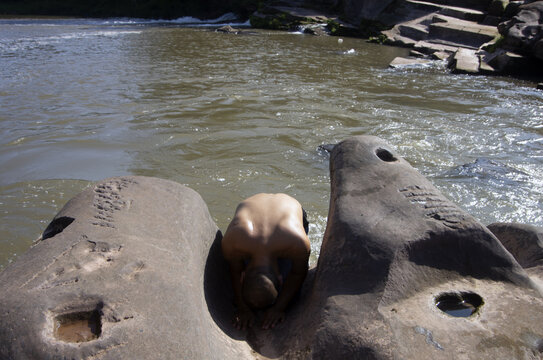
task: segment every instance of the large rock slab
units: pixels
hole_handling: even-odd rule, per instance
[[[43,239],[0,274],[0,359],[206,359],[251,358],[251,349],[247,344],[236,340],[221,329],[221,318],[213,315],[223,306],[231,308],[228,301],[215,301],[214,292],[227,282],[214,282],[226,273],[225,264],[215,257],[220,234],[200,196],[192,190],[171,181],[142,177],[120,177],[103,181],[70,200],[44,232]]]
[[[286,320],[271,331],[253,327],[243,335],[231,328],[232,296],[226,265],[220,254],[220,234],[198,193],[170,181],[140,177],[113,178],[99,183],[71,200],[47,227],[40,242],[0,274],[0,359],[248,359],[261,357],[295,359],[535,359],[543,355],[543,302],[538,279],[528,270],[539,267],[539,262],[525,270],[488,229],[452,203],[380,138],[363,136],[350,138],[333,147],[330,160],[331,189],[328,222],[317,267],[311,269],[298,297],[288,310]],[[512,250],[526,266],[520,252]]]
[[[543,320],[543,301],[538,287],[513,257],[489,230],[446,198],[380,138],[361,136],[345,140],[333,148],[330,160],[331,189],[328,222],[317,267],[311,272],[298,301],[289,312],[287,320],[272,332],[256,332],[252,337],[255,350],[268,356],[298,359],[486,359],[539,358],[543,350],[543,332],[540,325]],[[475,314],[467,317],[457,317],[463,305]],[[437,304],[449,312],[441,311]]]
[[[314,294],[318,294],[323,302],[316,316],[319,321],[313,344],[314,352],[325,357],[372,358],[438,359],[463,358],[487,358],[504,359],[519,358],[518,354],[540,356],[541,327],[543,304],[540,292],[512,256],[487,229],[443,196],[437,189],[380,139],[372,137],[356,137],[344,141],[334,148],[330,158],[331,188],[329,219],[316,272]],[[447,293],[479,294],[484,303],[474,316],[463,318],[449,316],[436,307],[436,299]]]

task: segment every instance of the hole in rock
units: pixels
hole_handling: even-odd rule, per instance
[[[101,318],[100,311],[95,309],[96,310],[70,313],[56,316],[55,321],[55,329],[54,334],[57,339],[66,342],[73,342],[77,343],[82,342],[87,342],[98,338],[101,334]]]
[[[59,233],[60,233],[71,224],[74,220],[74,218],[68,217],[60,217],[55,219],[47,226],[42,235],[42,240],[44,240],[53,237]]]
[[[391,152],[387,150],[382,148],[378,148],[376,151],[376,155],[382,160],[386,162],[392,162],[397,161],[397,159]]]
[[[484,303],[482,298],[477,294],[469,292],[464,292],[460,293],[444,293],[435,298],[435,304],[440,310],[453,317],[468,317],[474,314]]]

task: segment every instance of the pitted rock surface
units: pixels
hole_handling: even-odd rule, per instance
[[[442,194],[380,138],[363,136],[350,138],[333,147],[330,159],[331,192],[328,221],[317,266],[310,270],[299,295],[288,309],[286,320],[271,331],[253,327],[245,333],[236,332],[229,321],[233,313],[231,288],[226,264],[220,253],[220,234],[199,194],[171,181],[141,177],[108,178],[69,201],[43,233],[43,240],[0,273],[0,359],[148,359],[252,359],[256,358],[321,359],[535,359],[543,356],[543,310],[539,229],[490,227],[501,240]],[[455,307],[469,308],[468,315],[459,318],[441,310],[450,302]],[[86,333],[77,330],[84,321],[92,325]],[[532,244],[529,252],[524,251],[526,241]]]
[[[215,359],[252,357],[250,346],[225,334],[212,317],[213,310],[205,299],[204,278],[211,282],[204,272],[212,268],[212,273],[223,274],[225,264],[218,261],[206,266],[212,245],[220,239],[220,234],[200,196],[194,191],[174,182],[147,177],[121,177],[106,180],[85,191],[68,202],[44,233],[43,239],[0,274],[0,359]],[[68,341],[61,340],[58,333],[63,317],[80,317],[99,313],[99,334],[81,334]]]

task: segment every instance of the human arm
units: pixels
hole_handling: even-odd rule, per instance
[[[234,298],[236,309],[233,319],[233,323],[236,328],[244,330],[245,328],[250,327],[254,324],[254,314],[244,301],[242,295],[242,275],[245,269],[244,258],[248,255],[239,250],[239,239],[243,239],[243,235],[233,222],[229,227],[226,232],[221,244],[224,258],[228,262],[231,282],[234,294]]]
[[[229,261],[230,273],[231,280],[234,293],[235,304],[237,308],[234,316],[233,321],[234,326],[238,329],[244,330],[246,328],[251,327],[254,323],[254,315],[252,311],[249,307],[244,301],[242,295],[242,286],[241,277],[243,272],[244,266],[242,259],[238,259]]]
[[[292,258],[292,267],[290,272],[286,278],[280,293],[274,305],[264,313],[264,316],[262,324],[262,328],[265,329],[273,328],[280,322],[284,321],[285,310],[292,299],[299,290],[307,274],[308,268],[309,249],[307,252],[298,257]]]

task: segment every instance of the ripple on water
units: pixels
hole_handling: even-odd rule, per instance
[[[319,145],[339,142],[349,136],[367,134],[382,137],[416,168],[431,179],[444,194],[483,222],[516,221],[543,225],[541,190],[543,151],[543,94],[530,88],[528,83],[507,78],[448,75],[441,65],[392,71],[386,67],[394,57],[405,55],[407,50],[369,44],[359,39],[345,39],[340,45],[334,37],[315,37],[268,31],[258,32],[257,36],[230,36],[203,29],[189,29],[170,24],[91,22],[73,19],[66,22],[33,23],[22,26],[0,22],[0,62],[0,102],[3,111],[0,115],[0,156],[3,166],[0,180],[4,214],[0,226],[8,235],[0,264],[29,246],[68,196],[50,195],[85,183],[42,180],[48,178],[96,180],[110,175],[130,174],[154,176],[177,181],[201,193],[219,227],[225,230],[237,204],[244,198],[259,192],[285,192],[298,198],[313,221],[310,234],[313,253],[317,254],[325,228],[329,197],[328,156],[317,151]],[[442,176],[449,170],[475,161],[478,157],[496,161],[528,174],[523,178],[482,179],[478,176]],[[11,45],[20,47],[8,54],[2,50]],[[49,195],[33,186],[50,186]]]
[[[48,224],[67,201],[92,183],[88,181],[76,180],[39,180],[41,181],[21,182],[0,187],[0,213],[2,217],[0,224],[0,261],[0,270],[18,255],[26,251],[45,229]]]

